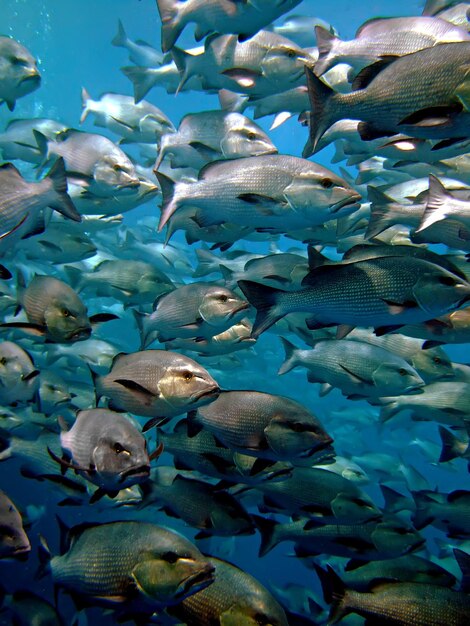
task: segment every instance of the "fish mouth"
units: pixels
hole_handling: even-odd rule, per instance
[[[186,596],[195,586],[199,591],[211,584],[215,579],[214,572],[215,574],[215,566],[209,565],[198,573],[190,575],[181,582],[179,591],[175,594],[175,598],[180,598]]]
[[[92,331],[91,327],[84,327],[76,330],[71,333],[67,338],[70,341],[79,341],[88,339],[91,335]]]
[[[207,390],[202,391],[194,396],[194,398],[193,402],[197,402],[204,398],[209,398],[213,396],[217,396],[221,391],[220,387],[216,386]]]
[[[36,82],[40,83],[41,81],[41,77],[39,73],[35,73],[24,77],[21,79],[20,84],[24,84],[26,82]]]
[[[123,482],[127,478],[132,476],[136,478],[148,478],[150,474],[150,469],[151,469],[149,465],[142,465],[123,471],[120,475],[120,482]]]
[[[14,558],[18,560],[24,561],[28,559],[29,554],[31,551],[31,546],[29,545],[25,545],[19,547],[15,549],[15,551],[11,556]]]
[[[346,198],[334,204],[330,207],[330,212],[332,213],[336,213],[343,208],[349,206],[358,205],[359,201],[362,197],[358,194],[351,197],[347,198]]]
[[[138,180],[130,180],[130,181],[117,186],[118,191],[119,190],[124,189],[135,189],[139,187],[140,185],[140,180],[136,179]]]
[[[228,317],[229,319],[233,318],[236,314],[249,308],[250,306],[249,302],[244,302],[235,308],[229,313]]]

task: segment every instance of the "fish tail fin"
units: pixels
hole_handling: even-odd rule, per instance
[[[12,456],[12,437],[10,432],[5,429],[0,428],[0,461],[6,460]]]
[[[38,167],[38,176],[44,168],[48,163],[50,158],[48,144],[48,138],[42,133],[34,128],[33,135],[35,140],[42,160]]]
[[[34,577],[36,581],[39,580],[46,576],[51,570],[50,566],[51,558],[51,553],[49,547],[45,538],[41,535],[39,535],[38,556],[39,565]]]
[[[198,277],[202,277],[210,274],[217,270],[219,259],[214,256],[206,247],[195,249],[196,257],[197,255],[198,264],[193,274],[194,278]]]
[[[140,350],[144,350],[153,340],[152,334],[149,330],[148,325],[148,319],[150,316],[146,314],[133,309],[134,318],[136,322],[140,335],[141,339],[141,343]]]
[[[384,500],[384,509],[387,514],[392,514],[400,512],[409,509],[409,505],[410,501],[409,498],[396,491],[385,485],[380,485],[380,489],[381,489]]]
[[[134,91],[134,99],[136,104],[140,102],[147,94],[158,82],[158,74],[151,72],[149,68],[137,66],[126,66],[121,68],[121,70],[128,79],[132,82]]]
[[[448,215],[447,205],[452,196],[447,191],[438,178],[430,174],[429,179],[429,188],[427,204],[419,226],[415,232],[417,233],[427,228],[437,222],[444,220]]]
[[[182,3],[177,0],[157,0],[157,5],[160,15],[162,23],[161,38],[162,51],[167,52],[172,48],[179,37],[185,25],[183,18],[183,10],[181,6]]]
[[[463,551],[457,548],[453,548],[453,553],[462,573],[461,585],[460,586],[460,592],[468,594],[470,591],[470,555]]]
[[[467,448],[467,444],[455,437],[453,433],[442,426],[439,426],[439,432],[442,444],[441,455],[440,453],[439,462],[446,462],[454,459],[460,457]]]
[[[253,327],[251,337],[256,339],[262,333],[274,324],[287,313],[281,309],[279,301],[281,295],[285,293],[283,290],[270,287],[252,281],[240,280],[238,285],[251,305],[256,308],[256,318]]]
[[[178,95],[184,86],[194,73],[192,68],[193,64],[193,60],[195,57],[184,50],[179,48],[175,46],[172,49],[171,54],[180,74],[180,82],[176,90],[175,95]]]
[[[221,89],[218,93],[219,104],[221,109],[225,111],[236,112],[243,112],[247,107],[247,97],[244,95],[236,93],[226,89]]]
[[[153,169],[154,173],[156,173],[164,158],[168,149],[169,144],[171,140],[169,142],[169,135],[165,133],[162,137],[160,141],[159,150]]]
[[[46,177],[52,181],[53,188],[56,193],[56,198],[51,202],[49,206],[64,216],[76,222],[81,222],[82,218],[80,214],[76,209],[70,197],[67,192],[67,182],[65,166],[63,158],[59,157],[51,168]]]
[[[382,407],[380,413],[380,419],[381,423],[384,423],[393,417],[401,411],[401,408],[399,404],[396,400],[392,400]]]
[[[394,218],[393,213],[390,208],[390,205],[394,203],[393,199],[388,196],[379,189],[372,186],[367,186],[368,195],[368,199],[370,203],[370,217],[368,226],[365,235],[365,239],[372,239],[397,222]]]
[[[219,264],[219,269],[225,282],[225,286],[230,289],[236,287],[236,282],[234,279],[233,272],[229,268],[222,264]]]
[[[315,153],[319,142],[324,133],[337,118],[334,113],[335,106],[333,102],[338,96],[334,90],[317,76],[311,67],[306,66],[305,68],[311,110],[309,121],[309,139],[304,149],[302,157],[307,158]]]
[[[261,542],[259,550],[259,557],[263,556],[273,549],[280,541],[277,536],[276,529],[279,523],[274,520],[256,515],[252,515],[253,520],[261,535]]]
[[[114,38],[112,39],[111,43],[113,46],[120,47],[125,47],[128,40],[124,27],[120,19],[118,19],[118,31]]]
[[[283,337],[279,337],[283,345],[285,353],[285,360],[280,367],[278,371],[278,375],[282,375],[288,372],[294,368],[298,363],[297,354],[297,347],[292,343]]]
[[[433,504],[440,503],[439,495],[437,493],[434,498],[432,492],[424,491],[412,491],[412,496],[416,505],[416,510],[412,517],[412,522],[416,530],[420,530],[434,521],[435,517],[430,511],[430,508]]]
[[[83,289],[84,284],[85,280],[82,271],[78,268],[71,266],[65,265],[63,268],[67,277],[68,281],[75,291],[76,290],[78,292]]]
[[[345,602],[347,591],[346,586],[330,565],[327,565],[327,572],[319,566],[315,564],[315,568],[321,584],[325,601],[329,604],[332,604],[328,621],[328,624],[334,624],[338,622],[350,612]]]
[[[328,30],[320,25],[316,25],[315,30],[317,45],[319,53],[319,57],[314,66],[315,75],[320,76],[331,68],[335,58],[333,51],[335,44],[340,40]]]
[[[88,104],[91,100],[91,99],[90,95],[86,89],[86,88],[82,87],[81,93],[82,103],[82,113],[79,122],[81,124],[84,122],[88,115],[91,109],[90,108]]]
[[[175,182],[165,175],[160,172],[156,172],[156,176],[160,186],[162,194],[162,202],[161,215],[158,227],[158,232],[161,232],[164,227],[172,215],[177,210],[178,206],[175,200]]]

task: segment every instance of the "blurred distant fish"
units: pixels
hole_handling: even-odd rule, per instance
[[[226,2],[226,0],[208,0],[202,3],[197,0],[191,0],[184,2],[177,0],[156,0],[162,23],[162,50],[165,52],[172,48],[187,24],[192,22],[197,23],[195,37],[198,42],[211,33],[238,33],[240,41],[255,35],[259,30],[299,4],[301,0],[283,0],[282,2],[269,0],[250,0],[246,2]]]
[[[16,626],[66,626],[64,622],[55,608],[42,597],[28,590],[16,590],[11,596],[7,596],[2,607],[2,612],[6,610],[6,614]]]
[[[39,389],[39,380],[38,375],[41,373],[35,367],[30,355],[26,352],[18,344],[8,341],[2,341],[0,344],[0,404],[11,405],[23,404],[33,399],[36,395]]]
[[[36,61],[29,51],[23,46],[12,38],[3,36],[0,39],[0,103],[5,101],[10,111],[14,110],[17,99],[29,94],[39,88],[41,81],[41,77],[36,65]]]
[[[135,41],[131,40],[127,35],[121,20],[118,20],[118,32],[111,42],[113,46],[125,48],[129,54],[129,60],[136,65],[147,67],[153,67],[161,65],[164,57],[162,53],[157,50],[150,45],[140,39]]]
[[[58,134],[66,130],[69,127],[55,120],[44,118],[34,118],[32,119],[19,119],[13,120],[8,123],[4,132],[0,134],[0,148],[2,152],[3,159],[8,160],[13,160],[18,159],[32,163],[39,164],[42,162],[42,157],[32,130],[37,130],[49,139],[53,139]]]
[[[303,15],[290,14],[283,19],[281,23],[278,23],[268,28],[281,35],[290,39],[302,47],[312,47],[317,45],[317,39],[315,31],[315,26],[319,26],[335,35],[335,31],[333,27],[320,18]]]
[[[460,0],[426,0],[425,6],[423,10],[423,15],[436,15],[442,11],[460,3]]]

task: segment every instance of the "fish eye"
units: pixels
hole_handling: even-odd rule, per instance
[[[112,447],[115,453],[118,454],[122,453],[125,449],[124,448],[119,442],[115,442]]]
[[[334,184],[332,180],[328,178],[323,178],[320,182],[321,186],[326,189],[332,188]]]
[[[438,279],[440,284],[447,286],[455,286],[457,283],[457,281],[453,278],[449,276],[442,276]]]
[[[255,132],[251,131],[250,130],[247,134],[247,138],[250,140],[255,140],[257,138],[257,134]]]
[[[63,308],[61,312],[64,318],[65,317],[69,317],[71,316],[71,312],[66,308]]]
[[[442,364],[442,359],[440,357],[436,356],[434,357],[432,358],[434,359],[432,359],[435,364]]]
[[[5,357],[1,357],[0,360],[0,365],[6,365],[7,363],[7,358]]]
[[[228,296],[224,294],[220,294],[222,295],[217,296],[217,299],[221,302],[227,302],[228,300]]]
[[[27,61],[18,57],[13,56],[9,58],[12,65],[22,66],[26,66],[27,65]]]
[[[192,372],[188,371],[186,371],[183,373],[183,377],[186,382],[188,382],[192,380],[194,376]]]
[[[399,375],[402,376],[406,376],[408,373],[406,369],[404,368],[400,368],[398,371]]]
[[[114,171],[119,172],[117,171],[122,171],[122,167],[118,164],[117,163],[112,166],[112,167]]]
[[[256,623],[260,626],[265,626],[270,623],[269,619],[266,615],[258,613],[254,615],[254,619]]]
[[[289,49],[286,50],[286,56],[289,58],[296,58],[297,56],[297,51],[289,48]]]
[[[175,552],[169,551],[161,555],[161,559],[171,564],[176,563],[179,559],[180,558]]]

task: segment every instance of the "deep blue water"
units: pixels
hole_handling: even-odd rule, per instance
[[[120,18],[130,39],[143,39],[158,49],[160,45],[160,23],[154,0],[3,0],[0,4],[0,33],[13,37],[26,46],[38,60],[42,81],[40,89],[19,101],[13,113],[0,106],[0,130],[13,118],[50,117],[77,128],[81,112],[81,88],[85,87],[94,99],[106,91],[132,95],[132,85],[119,68],[129,64],[126,50],[111,45]],[[409,425],[404,418],[378,428],[372,417],[369,425],[363,419],[373,411],[367,403],[347,401],[338,391],[319,399],[316,389],[307,383],[304,370],[296,370],[280,378],[276,373],[282,359],[282,349],[269,333],[260,338],[250,364],[248,381],[242,365],[222,374],[221,386],[233,389],[249,387],[294,398],[311,408],[328,429],[332,411],[347,409],[355,411],[343,433],[335,439],[335,448],[339,454],[359,456],[365,451],[387,452],[405,464],[412,464],[426,479],[429,489],[437,488],[444,491],[468,487],[468,475],[463,461],[457,461],[449,468],[433,464],[412,441],[421,437],[435,444],[438,456],[437,426],[432,421]],[[58,552],[58,531],[49,487],[19,477],[17,461],[12,460],[0,465],[0,484],[23,510],[30,504],[44,507],[43,515],[30,532],[33,550],[27,563],[0,562],[0,581],[9,591],[26,586],[53,599],[50,579],[34,580],[37,563],[35,552],[38,534],[45,535],[53,554]],[[422,0],[390,0],[362,2],[335,0],[328,2],[305,0],[293,11],[299,14],[317,16],[334,25],[343,39],[352,38],[358,27],[367,19],[380,16],[419,15],[423,6]],[[257,558],[258,537],[237,538],[234,549],[227,543],[228,558],[264,582],[279,585],[294,581],[320,592],[316,576],[290,555],[290,544],[283,543],[262,559]],[[166,112],[176,127],[185,113],[218,108],[217,96],[187,91],[174,97],[157,86],[145,98]],[[308,131],[293,118],[269,133],[271,118],[258,120],[281,153],[301,156]],[[141,517],[141,513],[113,510],[108,513],[97,513],[91,507],[63,508],[60,516],[70,525],[83,521]],[[138,335],[135,326],[127,319],[123,322],[112,322],[99,332],[103,338],[115,339],[130,351],[138,349]],[[153,200],[125,215],[124,224],[134,225],[144,217],[152,217],[157,224],[159,210]],[[175,528],[191,538],[195,532],[175,519],[152,513],[152,520]],[[447,348],[448,353],[455,361],[468,361],[467,345]],[[332,149],[327,149],[314,157],[317,162],[331,168]],[[89,624],[113,624],[97,610],[89,613]],[[80,128],[90,132],[100,132],[114,139],[112,133],[94,127],[91,115]],[[194,45],[191,27],[187,27],[178,44],[183,47]],[[373,483],[364,487],[380,505],[381,497],[377,485]],[[444,534],[428,529],[423,533],[430,538],[429,545],[433,547],[432,536],[444,538]],[[67,599],[60,600],[69,617],[73,612]],[[258,243],[244,243],[247,250],[257,249]],[[194,250],[188,248],[188,258],[194,263]],[[180,232],[174,240],[181,244],[184,240]],[[224,538],[213,542],[223,547]],[[283,240],[280,247],[292,245]],[[355,618],[342,623],[357,623]],[[265,251],[267,243],[258,246]],[[164,456],[162,462],[171,458]]]

